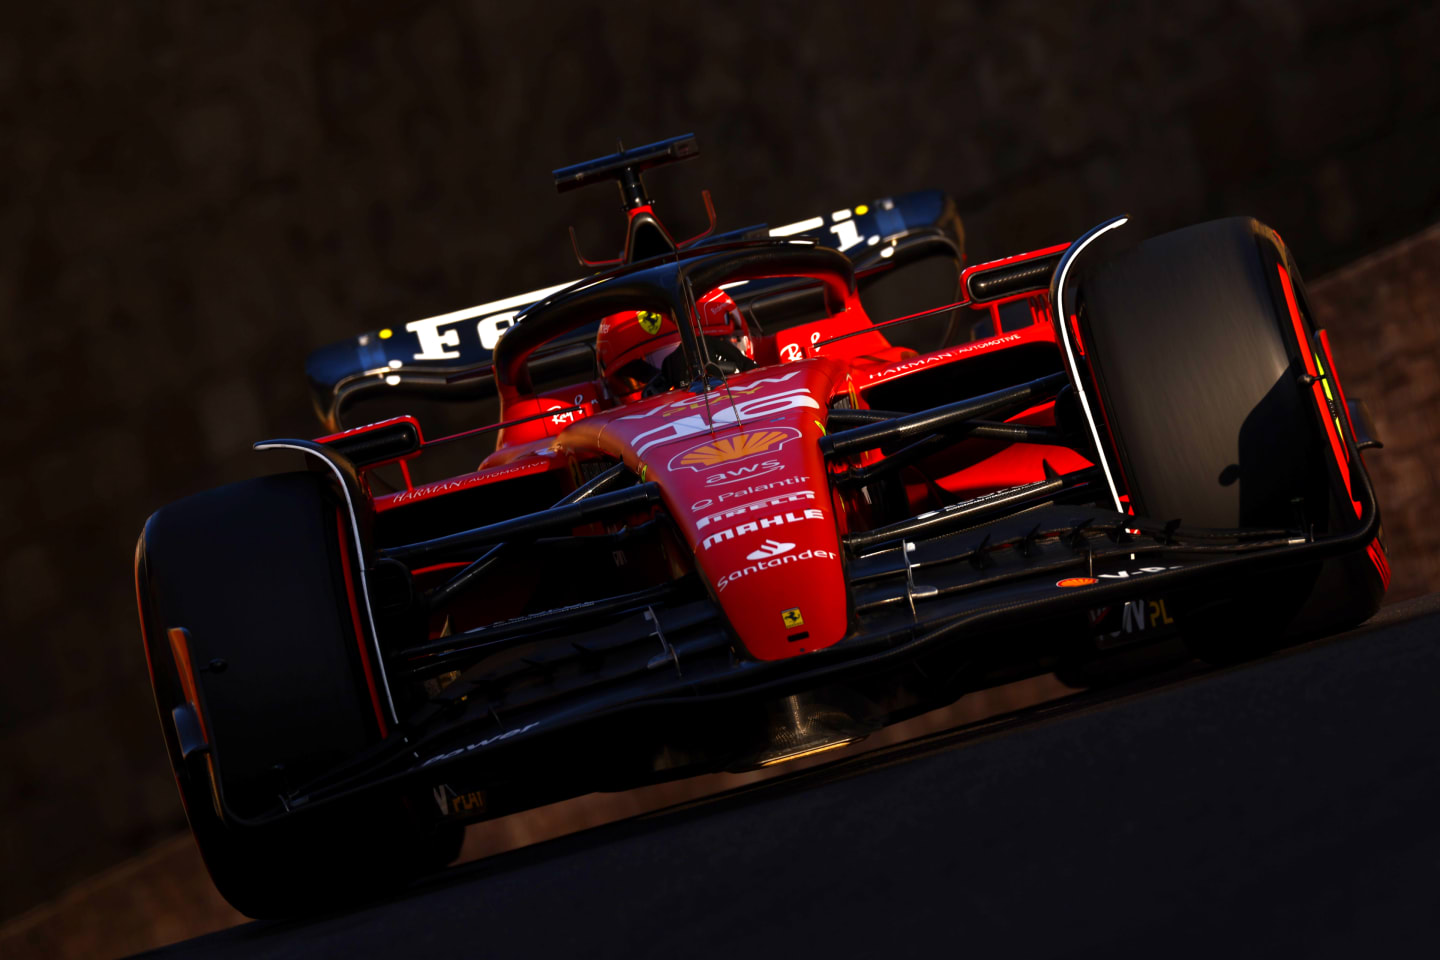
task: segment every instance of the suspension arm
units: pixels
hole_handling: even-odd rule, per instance
[[[382,557],[395,559],[412,566],[425,562],[437,562],[458,556],[473,555],[478,548],[506,541],[534,539],[557,530],[569,529],[607,517],[633,512],[646,508],[660,501],[660,489],[658,483],[650,482],[613,492],[598,494],[576,502],[429,540],[384,549],[379,552]]]
[[[1058,373],[1019,385],[949,404],[832,434],[820,440],[821,449],[827,457],[842,457],[856,454],[894,442],[914,440],[928,434],[961,428],[966,422],[1025,402],[1051,397],[1069,380],[1066,374]]]

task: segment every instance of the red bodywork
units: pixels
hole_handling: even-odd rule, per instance
[[[577,796],[701,773],[752,770],[834,749],[988,686],[1046,673],[1107,680],[1174,655],[1176,645],[1231,632],[1228,616],[1262,614],[1223,655],[1267,648],[1309,590],[1325,601],[1334,575],[1360,583],[1340,604],[1316,604],[1315,617],[1368,617],[1389,581],[1375,498],[1359,452],[1374,441],[1363,406],[1352,409],[1277,238],[1278,277],[1267,268],[1285,337],[1259,359],[1297,373],[1322,422],[1316,470],[1287,505],[1303,520],[1343,513],[1335,529],[1263,528],[1184,527],[1182,517],[1146,516],[1145,465],[1124,442],[1200,444],[1174,426],[1194,409],[1193,393],[1157,400],[1152,386],[1110,404],[1103,362],[1112,346],[1119,371],[1163,371],[1181,338],[1138,350],[1164,301],[1147,292],[1107,330],[1066,290],[1069,271],[1090,243],[1127,220],[1112,217],[1076,241],[965,268],[961,227],[949,201],[907,219],[888,198],[859,230],[865,204],[829,215],[835,247],[814,237],[827,218],[731,233],[700,249],[672,240],[644,196],[640,170],[695,154],[694,138],[677,138],[554,172],[559,189],[616,178],[630,219],[623,255],[584,280],[405,325],[412,344],[387,352],[364,335],[308,365],[323,421],[336,429],[343,400],[375,381],[447,400],[498,399],[497,421],[427,440],[416,416],[400,416],[310,440],[271,440],[256,448],[302,451],[322,477],[287,476],[184,500],[148,522],[134,559],[142,638],[180,789],[210,867],[268,883],[274,845],[247,836],[296,838],[295,863],[316,859],[303,842],[336,806],[342,839],[358,835],[345,818],[393,810],[411,821],[397,840],[459,837],[447,828]],[[203,531],[203,551],[223,558],[209,614],[200,599],[170,606],[191,539],[174,531]],[[881,320],[887,277],[905,276],[905,311],[925,292],[902,268],[943,259],[941,306]],[[1196,467],[1178,455],[1164,465],[1190,479],[1233,473],[1228,445]],[[1163,332],[1182,337],[1198,322],[1224,318],[1219,300]],[[258,646],[229,626],[251,609],[265,616]],[[1187,375],[1242,364],[1218,350],[1190,362]],[[1226,430],[1269,406],[1266,399],[1224,412]],[[298,509],[317,505],[326,524],[319,547]],[[252,598],[279,576],[294,582],[268,607]],[[426,454],[441,443],[466,457],[440,471]],[[477,350],[443,326],[476,318]],[[1257,435],[1300,426],[1285,409]],[[335,612],[348,628],[331,641],[323,619]],[[284,561],[304,549],[311,562],[300,577]],[[296,826],[278,834],[249,833],[291,816]],[[1239,588],[1217,607],[1219,577]],[[462,445],[482,438],[495,446],[485,455]]]
[[[646,399],[610,398],[600,380],[533,394],[500,384],[502,428],[496,450],[472,473],[414,487],[374,497],[374,509],[382,514],[489,485],[502,497],[505,481],[549,473],[572,475],[578,465],[601,457],[624,462],[643,480],[659,483],[665,509],[688,547],[688,557],[720,605],[745,652],[759,660],[783,659],[831,646],[846,636],[849,628],[840,535],[868,508],[863,499],[833,494],[818,439],[825,434],[832,404],[867,408],[866,392],[939,367],[955,367],[955,395],[964,395],[966,362],[1008,350],[1044,345],[1059,352],[1046,293],[1032,291],[982,305],[952,304],[999,327],[1000,306],[1027,300],[1030,323],[993,336],[921,354],[892,345],[851,290],[829,317],[755,338],[754,354],[771,363],[727,379],[723,386],[703,394],[675,391]],[[1045,464],[1064,472],[1091,465],[1068,447],[976,439],[942,454],[932,482],[962,499],[1045,478]],[[1010,422],[1053,426],[1053,402],[1017,413]],[[927,481],[917,476],[905,485],[914,510],[935,504]],[[1063,245],[968,268],[966,273],[1053,254]],[[431,572],[442,578],[453,570],[444,565]]]
[[[1048,292],[1033,289],[977,305],[964,300],[946,306],[987,321],[995,335],[920,354],[894,345],[872,319],[853,290],[817,274],[840,295],[826,318],[753,338],[753,354],[762,365],[701,394],[678,390],[648,398],[611,396],[602,379],[534,393],[498,375],[502,422],[495,451],[472,473],[414,487],[405,471],[406,490],[374,497],[374,509],[381,514],[489,485],[501,496],[507,480],[557,474],[573,489],[581,466],[598,460],[623,462],[641,479],[659,484],[666,511],[684,542],[667,560],[676,575],[694,567],[723,611],[741,648],[756,660],[780,660],[835,645],[850,632],[841,534],[864,526],[869,506],[862,498],[833,491],[820,445],[832,407],[867,408],[869,392],[941,368],[953,369],[955,397],[973,392],[966,376],[973,363],[1010,351],[1060,350]],[[969,499],[1046,478],[1047,468],[1066,474],[1092,465],[1070,447],[971,439],[925,460],[926,470],[902,473],[908,505],[916,514],[940,506],[939,496]],[[1059,253],[1061,245],[965,268],[960,289],[973,274]],[[1019,412],[1008,422],[1046,427],[1055,424],[1053,400]],[[1346,460],[1319,381],[1314,389],[1348,489]],[[524,600],[504,596],[487,605],[496,619],[520,614]],[[1384,581],[1388,566],[1378,540],[1367,551]],[[419,573],[447,577],[450,564]],[[1317,360],[1307,352],[1304,363],[1313,376]],[[1009,327],[1002,326],[1002,308],[1008,307]],[[863,463],[881,458],[872,450]]]

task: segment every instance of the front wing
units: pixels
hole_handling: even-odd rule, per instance
[[[368,753],[281,797],[273,812],[255,819],[225,814],[244,823],[322,812],[332,806],[399,792],[444,817],[491,818],[582,793],[703,772],[686,760],[686,746],[714,751],[731,737],[730,765],[749,758],[746,728],[732,722],[742,707],[816,690],[857,690],[898,704],[885,715],[868,717],[871,728],[942,705],[985,683],[972,677],[1015,653],[1084,639],[1087,613],[1140,598],[1227,593],[1235,587],[1366,548],[1379,530],[1378,506],[1366,471],[1356,471],[1355,496],[1363,511],[1354,529],[1329,537],[1301,537],[1284,531],[1192,530],[1065,500],[1096,497],[1098,478],[1093,470],[1019,488],[986,518],[987,503],[956,504],[957,517],[938,531],[848,546],[852,630],[845,641],[791,661],[759,662],[738,659],[719,608],[691,577],[639,593],[492,625],[418,651],[409,668],[416,677],[444,672],[460,661],[471,664],[415,717]],[[919,684],[942,699],[914,698],[916,666],[936,657],[954,671],[947,685]],[[478,653],[520,649],[523,655],[475,660]]]

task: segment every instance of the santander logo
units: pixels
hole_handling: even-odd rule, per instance
[[[747,560],[758,561],[772,558],[786,553],[795,548],[796,544],[768,539],[761,547],[747,555]]]

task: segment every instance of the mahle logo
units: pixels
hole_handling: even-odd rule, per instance
[[[718,531],[704,538],[701,542],[702,549],[707,550],[721,543],[774,527],[810,520],[824,520],[825,516],[823,510],[813,508],[800,511],[789,511],[749,522],[742,523],[733,528]],[[773,545],[774,552],[763,554],[765,557],[778,555],[792,549],[795,544],[778,544],[775,540],[766,541],[767,546]],[[758,559],[752,554],[750,559]]]

